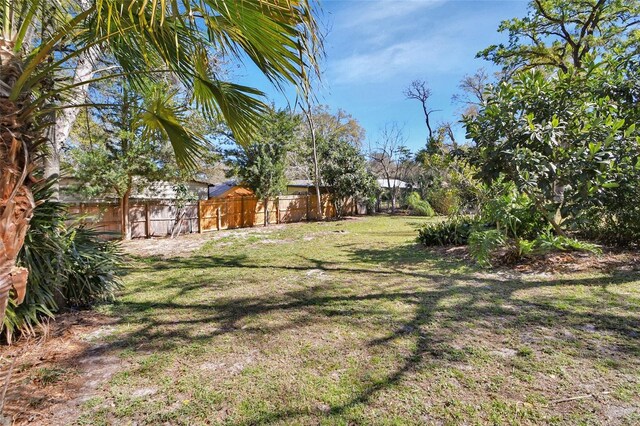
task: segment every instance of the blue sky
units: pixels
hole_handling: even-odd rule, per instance
[[[490,71],[495,69],[491,63],[475,58],[476,53],[489,45],[507,41],[507,35],[496,32],[501,20],[525,16],[527,2],[523,0],[500,1],[464,0],[324,0],[322,20],[328,24],[329,31],[325,45],[327,57],[323,65],[323,81],[318,98],[320,103],[329,105],[333,110],[341,108],[354,116],[366,130],[367,140],[373,144],[386,123],[396,122],[404,128],[407,144],[414,151],[423,147],[426,140],[426,129],[419,102],[406,100],[403,91],[415,79],[427,80],[432,90],[432,107],[442,111],[434,113],[435,121],[454,120],[459,106],[451,103],[451,97],[458,91],[457,86],[463,76],[483,67]],[[268,83],[248,65],[234,71],[234,78],[240,82],[258,87],[267,93],[277,106],[287,106],[287,97],[293,102],[293,94],[284,95],[269,87]],[[459,139],[464,137],[463,128],[456,130]]]

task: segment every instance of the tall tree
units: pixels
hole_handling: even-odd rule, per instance
[[[638,194],[634,185],[638,148],[636,124],[637,105],[630,107],[637,94],[632,77],[637,69],[640,34],[640,1],[598,0],[535,0],[530,3],[528,16],[502,22],[500,30],[509,32],[509,45],[491,46],[478,54],[503,66],[506,72],[502,82],[492,88],[476,117],[466,117],[465,122],[468,134],[478,147],[474,161],[478,167],[480,177],[489,182],[501,176],[512,180],[521,192],[525,192],[559,235],[566,232],[566,221],[574,223],[596,204],[600,213],[607,199],[616,218],[633,218],[632,209],[622,209],[611,193]],[[601,214],[598,220],[602,223],[605,216]]]
[[[404,93],[407,99],[418,100],[421,104],[425,119],[425,123],[428,131],[428,137],[427,146],[434,138],[434,132],[431,121],[431,114],[437,111],[431,108],[429,104],[429,100],[432,94],[431,90],[426,81],[416,80],[411,83],[410,87],[406,89]]]
[[[339,216],[343,213],[342,208],[347,197],[362,195],[366,197],[367,190],[365,190],[367,176],[363,157],[360,152],[365,135],[365,131],[355,118],[343,110],[339,109],[333,113],[327,106],[317,106],[313,111],[313,121],[315,125],[315,131],[318,156],[318,168],[320,181],[332,193],[334,205]],[[300,149],[291,152],[290,159],[297,170],[305,168],[313,174],[315,167],[309,164],[309,152],[311,148],[307,131],[302,133],[302,137],[307,143],[299,145]]]
[[[313,114],[313,106],[318,100],[313,92],[313,86],[317,81],[318,73],[308,72],[307,68],[303,59],[304,55],[304,51],[311,52],[313,57],[323,57],[323,52],[317,48],[323,42],[317,43],[305,44],[307,40],[314,39],[309,37],[303,37],[299,46],[299,53],[302,66],[303,81],[300,106],[308,128],[312,162],[313,166],[313,177],[316,199],[316,216],[322,219],[322,201],[320,188],[321,182],[318,145],[316,130],[316,125]],[[321,41],[326,34],[317,36]]]
[[[322,211],[322,201],[320,189],[321,181],[320,164],[318,146],[318,142],[316,124],[313,114],[313,109],[308,90],[304,91],[304,101],[302,105],[303,116],[304,116],[308,130],[311,152],[313,180],[316,198],[316,217],[321,218],[323,214]]]
[[[76,67],[78,60],[93,49],[98,56],[114,59],[119,74],[136,84],[144,84],[140,76],[151,73],[170,73],[191,91],[192,100],[209,116],[222,113],[237,138],[245,144],[266,108],[259,90],[224,81],[212,69],[209,61],[212,51],[234,58],[248,58],[275,84],[293,83],[301,87],[304,79],[303,67],[310,64],[314,70],[316,50],[307,48],[317,46],[317,26],[309,0],[247,0],[243,1],[217,0],[163,2],[134,0],[88,0],[88,5],[67,0],[53,2],[42,0],[0,0],[0,318],[3,317],[10,290],[15,288],[18,301],[23,298],[29,271],[16,265],[17,255],[21,248],[33,213],[34,203],[31,189],[40,165],[35,158],[47,142],[47,129],[55,125],[55,113],[82,104],[76,88],[111,76],[100,73],[83,81],[74,81],[68,70]],[[190,165],[201,149],[196,141],[186,138],[178,123],[161,116],[162,110],[149,111],[148,128],[164,133],[170,141],[180,164]]]
[[[387,184],[388,192],[392,205],[392,212],[395,214],[401,182],[405,181],[412,167],[413,163],[410,150],[405,146],[406,138],[401,129],[396,123],[392,123],[385,126],[382,130],[375,147],[369,147],[369,158],[374,174],[386,180]]]
[[[338,141],[343,141],[361,150],[365,136],[365,130],[353,116],[343,110],[339,109],[335,112],[331,111],[328,106],[321,105],[315,107],[312,112],[314,125],[314,130],[318,155],[318,170],[322,179],[323,153],[327,151],[326,146]],[[289,154],[289,160],[288,177],[295,179],[313,179],[315,171],[315,166],[310,160],[312,156],[312,142],[308,127],[305,125],[301,127],[294,137],[300,142]]]
[[[367,169],[366,159],[355,146],[344,139],[335,139],[332,143],[323,145],[322,160],[322,179],[327,186],[332,196],[332,200],[338,217],[342,217],[345,213],[344,207],[350,198],[354,203],[361,199],[370,200],[375,194],[377,183],[374,177]]]
[[[259,131],[254,135],[254,141],[245,147],[240,147],[228,152],[228,161],[233,173],[241,179],[242,184],[252,189],[258,198],[263,200],[264,210],[264,226],[268,225],[268,214],[267,207],[269,198],[279,195],[286,189],[287,180],[285,174],[287,156],[295,130],[299,123],[299,117],[285,110],[276,111],[272,108],[268,115],[263,118]]]
[[[164,115],[179,123],[185,131],[185,136],[203,142],[203,136],[198,134],[190,125],[191,116],[180,102],[178,90],[165,83],[150,84],[140,95],[125,82],[118,82],[100,91],[99,97],[113,106],[106,108],[89,108],[84,118],[86,123],[80,122],[75,131],[76,145],[70,152],[70,164],[73,176],[79,180],[80,185],[77,190],[87,196],[100,198],[114,193],[119,200],[120,205],[122,238],[126,240],[131,239],[131,230],[129,224],[129,200],[134,189],[140,190],[159,180],[170,181],[177,180],[181,177],[170,152],[170,144],[164,133],[150,131],[145,123],[147,111],[161,108],[165,110]]]
[[[570,69],[581,70],[590,59],[613,53],[617,54],[637,52],[637,47],[640,40],[640,1],[636,0],[534,0],[529,3],[528,17],[502,21],[499,32],[507,32],[509,36],[509,44],[492,45],[477,55],[503,66],[508,73],[520,69],[527,69],[544,66],[562,70],[567,73]]]

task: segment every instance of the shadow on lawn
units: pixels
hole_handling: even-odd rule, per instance
[[[470,322],[478,330],[489,332],[496,328],[522,333],[545,327],[572,330],[579,340],[585,326],[608,336],[610,356],[618,357],[621,365],[627,365],[640,355],[640,323],[638,319],[639,306],[629,304],[623,295],[608,292],[608,286],[640,280],[640,273],[614,274],[598,277],[537,280],[480,275],[454,259],[443,259],[412,244],[389,249],[364,249],[353,246],[341,246],[347,255],[348,262],[329,262],[304,256],[299,263],[304,265],[253,264],[244,256],[203,256],[159,261],[148,267],[151,271],[170,269],[246,268],[260,270],[308,271],[314,269],[330,272],[332,280],[296,291],[259,297],[219,298],[203,303],[161,302],[119,302],[119,310],[127,321],[133,320],[141,326],[123,341],[113,343],[107,350],[139,343],[152,350],[164,350],[180,345],[204,341],[229,333],[272,334],[321,322],[350,321],[353,316],[370,316],[372,321],[384,315],[384,309],[372,302],[399,301],[414,306],[413,317],[400,323],[384,337],[370,340],[368,346],[391,345],[400,338],[410,336],[415,339],[415,349],[404,360],[401,366],[381,380],[370,383],[364,390],[343,404],[332,406],[328,414],[339,415],[357,405],[366,404],[380,391],[395,385],[411,372],[428,363],[459,361],[464,355],[450,345],[451,336],[469,333]],[[573,285],[600,287],[607,298],[606,305],[588,300],[569,300],[571,308],[561,308],[556,303],[563,295],[539,296],[527,301],[515,293],[532,289]],[[369,274],[375,279],[383,280],[390,275],[411,279],[411,285],[399,290],[396,286],[371,288],[366,294],[341,294],[341,281],[353,274]],[[298,312],[293,321],[276,326],[242,327],[242,321],[264,314],[285,311]],[[264,424],[307,415],[325,416],[327,412],[308,410],[271,412],[245,424]],[[576,357],[599,358],[603,356],[599,348],[587,342],[576,351]],[[210,283],[198,281],[187,285],[179,280],[170,285],[182,286],[178,297]],[[618,308],[627,314],[612,314],[610,306]],[[456,299],[454,306],[443,306],[442,301]],[[447,269],[452,267],[458,272],[447,274]]]

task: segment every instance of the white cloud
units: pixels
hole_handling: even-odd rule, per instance
[[[363,1],[351,2],[354,6],[350,8],[345,13],[338,24],[344,28],[363,27],[374,24],[379,24],[383,21],[394,21],[403,18],[409,18],[427,9],[436,7],[446,2],[446,0],[405,0],[401,1],[387,0],[374,0],[370,1]]]
[[[475,40],[484,33],[484,8],[479,6],[470,13],[465,12],[464,5],[452,6],[456,3],[450,0],[397,1],[375,0],[352,2],[349,7],[340,9],[336,17],[334,32],[330,36],[335,43],[328,61],[328,80],[337,85],[351,84],[355,85],[388,82],[392,79],[409,79],[448,73],[463,74],[459,72],[485,44],[474,45]],[[447,8],[435,8],[447,2]],[[490,22],[492,29],[496,23]]]
[[[330,79],[336,84],[365,83],[381,82],[401,76],[413,76],[427,72],[432,73],[443,73],[453,71],[465,60],[466,54],[457,40],[437,36],[424,39],[417,39],[398,42],[381,49],[375,49],[351,55],[334,61],[329,68]]]

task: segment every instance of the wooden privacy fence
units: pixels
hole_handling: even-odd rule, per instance
[[[129,211],[129,221],[132,238],[141,238],[158,237],[170,235],[174,232],[176,225],[180,222],[179,234],[199,232],[198,204],[194,203],[187,204],[181,209],[180,214],[182,221],[178,221],[178,207],[170,201],[159,201],[155,200],[146,202],[131,201]],[[121,231],[121,209],[119,204],[107,202],[99,203],[80,203],[67,205],[69,212],[79,217],[85,223],[98,231],[113,234],[113,238],[119,238]]]
[[[320,220],[324,218],[332,218],[336,216],[335,208],[328,195],[322,196],[322,211],[323,217],[319,217],[317,213],[317,197],[310,195],[286,195],[269,200],[265,211],[264,201],[254,197],[216,198],[200,201],[199,206],[200,228],[201,232],[263,225],[265,214],[268,214],[268,223],[272,224],[300,222],[310,220]],[[353,202],[344,208],[349,212],[353,212]]]
[[[181,210],[182,221],[178,221],[178,210],[175,204],[169,201],[150,201],[144,202],[134,201],[130,202],[129,217],[132,238],[160,237],[170,235],[174,232],[176,225],[180,222],[179,234],[213,231],[215,230],[259,226],[263,226],[265,213],[264,202],[254,197],[238,197],[234,198],[213,198],[186,205]],[[328,195],[322,197],[322,218],[317,215],[317,200],[315,195],[284,195],[268,201],[266,209],[270,224],[300,222],[336,217],[335,209]],[[114,238],[119,237],[121,230],[120,204],[107,202],[68,204],[69,212],[80,217],[82,221],[98,231],[111,233]],[[360,213],[358,208],[352,201],[344,207],[345,213],[354,214]]]

